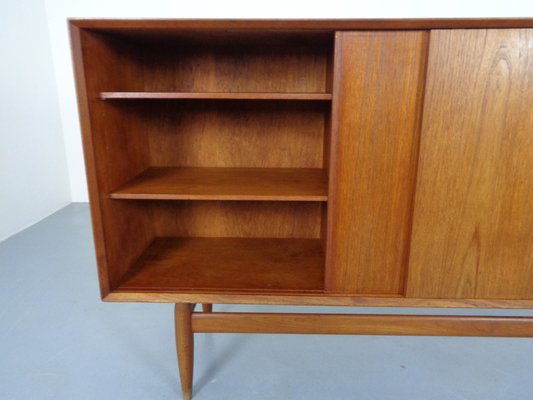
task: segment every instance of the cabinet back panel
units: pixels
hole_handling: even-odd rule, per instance
[[[253,167],[322,168],[322,163],[326,106],[321,104],[298,102],[237,102],[196,101],[194,102],[159,102],[157,106],[151,105],[145,109],[144,118],[145,124],[138,133],[149,137],[151,165],[156,166],[225,167]]]
[[[335,66],[337,77],[334,88],[333,118],[338,118],[337,126],[334,130],[330,179],[328,248],[326,272],[326,290],[340,293],[363,294],[403,294],[407,261],[418,150],[420,113],[422,101],[427,51],[427,33],[419,31],[407,32],[349,32],[337,34]]]
[[[328,48],[319,42],[315,44],[303,43],[280,43],[273,46],[266,41],[255,45],[232,43],[213,45],[202,44],[194,46],[143,46],[141,60],[144,71],[144,91],[215,92],[315,92],[324,93],[326,89],[326,76]]]
[[[254,237],[277,238],[320,238],[320,222],[321,214],[320,203],[264,202],[230,201],[179,201],[177,202],[153,202],[154,228],[157,236],[224,237]]]
[[[431,32],[429,65],[422,134],[408,285],[408,295],[412,297],[506,299],[533,299],[533,30],[445,30]]]

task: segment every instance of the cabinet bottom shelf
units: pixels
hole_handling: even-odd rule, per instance
[[[125,276],[117,290],[133,292],[138,291],[143,293],[169,291],[182,292],[231,291],[298,292],[322,292],[324,287],[324,254],[320,239],[252,238],[202,238],[180,237],[161,237],[154,240],[137,262]]]

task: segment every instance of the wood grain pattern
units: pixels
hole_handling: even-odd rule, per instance
[[[192,394],[193,371],[194,361],[194,337],[192,329],[192,312],[194,307],[192,304],[180,303],[175,305],[175,309],[174,313],[175,317],[175,324],[176,346],[180,377],[182,390],[183,400],[192,400]]]
[[[286,238],[319,238],[320,232],[321,216],[320,203],[311,202],[227,201],[169,201],[150,204],[152,223],[157,236],[202,237],[241,237]]]
[[[409,271],[408,296],[413,297],[521,299],[533,299],[533,112],[533,30],[457,30],[432,32],[421,148],[420,170],[418,179]]]
[[[123,90],[126,82],[135,78],[140,71],[134,65],[130,65],[126,60],[131,54],[132,49],[125,44],[120,53],[114,52],[117,45],[116,40],[91,32],[81,31],[74,34],[73,47],[76,64],[76,73],[85,156],[90,191],[91,209],[102,296],[114,288],[127,270],[153,238],[153,233],[151,221],[143,206],[137,203],[125,204],[110,200],[108,196],[110,191],[122,183],[129,180],[147,167],[149,161],[148,142],[146,137],[136,135],[133,128],[138,121],[124,109],[103,104],[97,97],[104,88],[115,90]],[[124,65],[119,71],[105,68],[109,65]],[[123,237],[131,238],[124,242]]]
[[[325,115],[325,119],[323,145],[323,153],[322,168],[327,172],[328,190],[329,193],[330,172],[331,174],[330,166],[334,157],[332,154],[332,145],[334,126],[336,122],[332,117],[334,113],[333,108],[335,104],[331,103],[330,108]],[[338,79],[336,71],[335,58],[337,44],[334,40],[327,60],[326,79],[326,91],[332,94],[332,99],[338,89]],[[322,204],[321,227],[320,236],[323,248],[325,254],[328,254],[328,216],[329,210],[327,201]]]
[[[227,200],[286,201],[327,201],[327,178],[324,170],[303,168],[298,169],[268,168],[159,168],[151,167],[111,194],[111,198],[118,199],[193,200]]]
[[[173,43],[170,48],[188,47],[187,56],[182,59],[160,53],[169,49],[168,43],[156,46],[127,38],[73,28],[78,48],[75,54],[83,131],[91,194],[91,201],[100,277],[103,297],[116,288],[125,273],[160,231],[171,231],[171,236],[183,232],[193,235],[217,236],[286,237],[314,238],[319,236],[320,207],[305,204],[300,207],[266,204],[256,207],[248,203],[239,205],[204,204],[163,206],[158,203],[151,205],[141,202],[119,202],[110,198],[111,192],[151,166],[314,168],[323,168],[324,116],[328,108],[327,102],[287,101],[278,99],[251,103],[227,98],[222,104],[217,100],[196,99],[192,105],[185,102],[104,102],[99,97],[102,92],[144,91],[148,87],[189,85],[191,78],[188,68],[199,62],[195,86],[209,91],[236,78],[241,82],[233,88],[239,98],[239,91],[280,89],[289,93],[283,98],[306,97],[299,91],[323,92],[326,82],[325,72],[330,44],[322,33],[307,35],[288,33],[277,36],[263,34],[248,42],[241,33],[240,50],[229,49],[227,43],[204,44],[196,49]],[[269,73],[259,78],[262,61],[271,56],[274,62],[264,70]],[[300,74],[300,67],[309,62],[315,66],[305,74]],[[152,52],[161,63],[146,60],[147,51]],[[302,48],[291,53],[291,48],[302,44]],[[278,55],[274,43],[282,46]],[[242,58],[242,53],[249,53],[250,59]],[[318,94],[319,98],[330,98],[327,94]],[[243,76],[234,75],[237,68]],[[317,47],[311,46],[318,37]],[[184,210],[191,211],[184,218]],[[177,77],[172,74],[181,71]]]
[[[496,337],[533,337],[533,317],[436,316],[428,315],[373,315],[339,314],[251,313],[215,313],[211,314],[193,313],[192,318],[192,328],[193,332],[224,333],[319,334],[397,335],[452,336]]]
[[[203,304],[202,305],[202,311],[204,312],[208,312],[208,313],[213,311],[213,304],[205,303]]]
[[[359,19],[246,19],[233,19],[229,20],[215,19],[74,19],[69,20],[71,24],[83,28],[99,29],[110,33],[125,32],[139,36],[153,34],[163,35],[171,32],[187,30],[212,30],[217,31],[230,29],[235,30],[243,30],[247,32],[253,32],[261,29],[274,31],[301,30],[368,30],[433,29],[462,28],[468,29],[483,28],[533,28],[533,18],[437,18],[423,19],[419,18],[393,19],[375,19],[371,18]]]
[[[143,69],[143,79],[144,91],[165,92],[215,92],[238,93],[246,92],[287,93],[326,93],[326,73],[329,42],[308,40],[304,42],[301,35],[297,35],[293,41],[290,36],[282,43],[269,44],[269,40],[251,44],[237,40],[213,45],[210,41],[188,45],[168,43],[150,43],[136,42],[142,56],[138,60]],[[274,32],[270,37],[277,37]]]
[[[70,25],[102,297],[109,301],[176,302],[175,317],[177,351],[184,399],[192,399],[194,332],[354,334],[533,337],[533,317],[483,316],[212,313],[212,303],[430,307],[533,308],[533,29],[433,31],[432,36],[420,169],[418,165],[421,116],[428,49],[428,28],[533,27],[533,19],[480,20],[226,20],[71,20]],[[203,304],[202,313],[194,313],[194,302]]]
[[[100,92],[100,98],[104,100],[111,100],[115,99],[126,100],[138,100],[142,99],[147,100],[160,100],[164,99],[168,100],[175,99],[216,99],[239,100],[291,100],[298,101],[302,100],[311,101],[322,101],[331,100],[331,94],[323,93],[277,93],[243,92],[239,93],[217,92]]]
[[[150,162],[152,166],[275,168],[322,168],[324,130],[326,107],[318,103],[273,102],[261,103],[239,102],[195,101],[194,103],[180,104],[174,103],[146,105],[136,113],[145,123],[138,127],[138,134],[148,137],[150,149]]]
[[[162,290],[189,291],[219,290],[260,291],[295,291],[310,292],[323,290],[324,268],[324,256],[319,239],[269,239],[247,238],[157,238],[146,251],[137,263],[126,276],[120,285],[121,290],[155,291]]]
[[[102,297],[107,296],[111,291],[104,237],[104,222],[102,218],[102,212],[100,204],[100,192],[96,178],[96,160],[92,151],[93,145],[91,131],[91,121],[89,107],[89,101],[87,95],[87,86],[83,56],[81,33],[80,28],[73,24],[69,24],[69,32],[77,96],[77,101],[84,153],[85,167],[88,184],[88,192],[90,203],[91,218],[98,272],[98,277],[100,292]]]
[[[400,307],[423,308],[459,308],[470,309],[474,308],[489,309],[513,309],[520,310],[533,308],[533,300],[469,299],[442,299],[420,298],[409,298],[398,295],[387,295],[351,296],[328,293],[315,294],[295,293],[288,294],[270,293],[241,293],[233,291],[227,291],[221,294],[214,291],[207,291],[203,293],[180,293],[173,291],[141,292],[116,289],[105,297],[103,301],[138,302],[164,302],[168,303],[183,302],[206,302],[222,304],[245,304],[278,305],[324,306],[375,307]]]
[[[401,294],[404,289],[404,275],[406,266],[418,148],[419,122],[425,68],[427,37],[426,32],[337,33],[339,87],[334,100],[334,119],[338,119],[334,148],[335,159],[330,177],[329,227],[326,290],[333,292],[360,294]]]
[[[518,263],[519,256],[527,264],[527,226],[531,219],[515,217],[530,213],[529,193],[530,143],[522,132],[532,124],[526,102],[530,100],[530,67],[526,62],[530,37],[503,41],[499,55],[509,51],[512,56],[496,57],[495,70],[504,64],[511,65],[511,78],[520,70],[522,93],[510,85],[509,110],[506,122],[509,132],[521,131],[519,136],[496,134],[499,139],[489,140],[490,134],[479,135],[482,155],[490,154],[489,164],[496,158],[507,164],[497,164],[503,174],[495,173],[494,166],[483,170],[498,177],[497,182],[513,186],[512,193],[497,200],[508,205],[502,214],[494,213],[498,227],[509,239],[493,245],[494,249],[504,244],[511,264],[502,262],[486,271],[481,268],[476,279],[476,297],[448,299],[446,294],[431,298],[402,298],[405,264],[394,264],[393,258],[405,263],[408,253],[402,250],[404,229],[396,242],[372,240],[384,250],[374,254],[388,257],[386,263],[396,274],[380,274],[379,268],[367,267],[372,273],[361,275],[370,292],[360,291],[365,296],[350,296],[351,292],[305,294],[292,290],[290,295],[260,291],[243,293],[235,290],[179,293],[168,289],[150,293],[117,289],[124,274],[155,237],[162,236],[322,239],[324,252],[335,243],[331,234],[337,190],[336,169],[331,169],[329,203],[266,201],[185,201],[167,202],[119,201],[108,198],[113,191],[149,167],[323,168],[337,165],[339,102],[333,101],[331,115],[329,101],[246,101],[242,99],[196,99],[192,101],[101,101],[99,93],[156,90],[224,90],[237,96],[247,91],[316,94],[337,97],[347,74],[331,59],[333,31],[355,27],[412,29],[434,27],[525,26],[533,20],[429,20],[421,21],[237,21],[171,21],[84,21],[95,29],[80,29],[71,23],[78,90],[102,294],[108,300],[230,302],[272,304],[302,304],[467,307],[532,307],[532,302],[518,292],[529,294],[531,268]],[[396,171],[395,179],[410,181],[414,176],[401,174],[412,167],[406,156],[410,152],[416,159],[415,138],[397,133],[410,122],[402,119],[396,131],[381,134],[362,136],[361,148],[372,143],[386,155],[396,152],[406,158],[386,157],[372,172]],[[367,221],[407,200],[406,186],[393,186],[391,191],[375,192],[380,200],[393,193],[390,204],[365,202],[375,215],[355,207],[343,220]],[[415,56],[407,38],[396,50],[374,54],[376,70],[389,71],[386,57],[408,60],[412,69],[424,58],[419,47]],[[370,223],[369,235],[359,234],[364,240],[397,234],[398,220],[386,216],[384,220],[392,223]],[[390,87],[414,88],[421,83],[409,75],[398,75],[395,79],[387,78],[377,85],[382,93],[396,93]],[[470,52],[479,59],[479,51],[489,54],[494,38],[481,45],[474,31],[470,32],[478,42],[472,48],[463,44],[454,46],[466,68]],[[485,100],[485,111],[498,108],[488,94],[498,91],[503,78],[483,92],[476,86],[470,88]],[[362,110],[386,109],[387,101],[360,94]],[[365,190],[380,181],[369,177],[362,168],[355,171]],[[359,67],[372,58],[363,46],[356,48]],[[376,125],[386,125],[403,112],[378,115]],[[376,47],[388,48],[381,34],[396,36],[397,32],[374,32]],[[165,53],[170,49],[184,49],[185,58]],[[515,181],[506,177],[511,167],[517,170]],[[230,36],[240,50],[231,50],[227,43]],[[272,57],[272,65],[264,69],[261,61]],[[374,255],[364,246],[357,256]],[[394,99],[397,109],[410,106]],[[474,179],[483,168],[472,168]],[[465,142],[468,158],[473,145]],[[484,150],[488,147],[501,150],[502,154]],[[496,196],[489,189],[476,192]],[[417,37],[424,32],[402,32]],[[508,291],[513,291],[515,300],[508,300]],[[401,70],[402,62],[394,62],[396,70]],[[516,47],[522,55],[516,64]],[[392,182],[382,178],[383,188]],[[355,113],[342,112],[344,119]],[[485,125],[499,122],[486,119]],[[499,286],[509,278],[511,284]],[[149,53],[156,58],[144,60]],[[228,88],[233,79],[237,85]],[[366,116],[377,116],[364,110]],[[480,235],[481,243],[488,237]]]

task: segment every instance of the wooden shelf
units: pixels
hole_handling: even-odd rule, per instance
[[[116,291],[160,292],[165,291],[206,291],[213,290],[287,292],[322,292],[324,283],[324,255],[320,239],[240,238],[182,238],[167,237],[155,239],[122,281]]]
[[[217,99],[240,100],[287,100],[328,101],[332,99],[331,93],[280,93],[258,92],[100,92],[100,98],[104,100],[120,99],[121,100],[161,100],[184,99]]]
[[[302,168],[208,168],[151,167],[111,194],[110,197],[116,199],[175,200],[241,200],[284,201],[327,201],[327,175],[324,169]]]

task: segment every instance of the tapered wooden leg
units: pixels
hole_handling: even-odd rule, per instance
[[[194,358],[194,338],[191,323],[191,317],[194,305],[185,303],[177,303],[175,306],[175,322],[176,344],[179,370],[182,390],[184,400],[191,400],[192,396],[193,366]]]
[[[203,312],[212,312],[213,306],[212,304],[204,303],[203,305],[202,303],[202,308]]]

